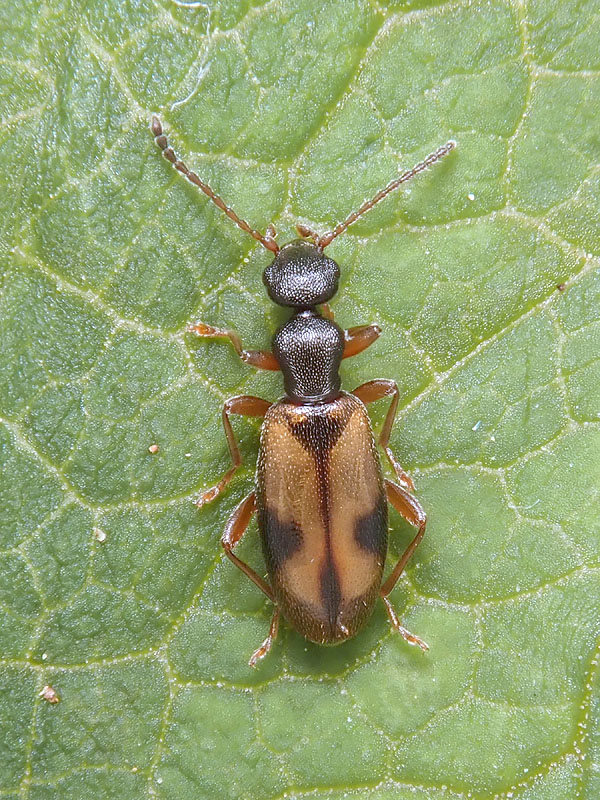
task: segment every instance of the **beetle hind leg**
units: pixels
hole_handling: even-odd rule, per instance
[[[408,643],[418,646],[425,652],[429,650],[429,646],[419,637],[409,631],[401,625],[395,610],[386,595],[381,595],[383,601],[390,621],[394,630],[398,632]]]
[[[402,626],[396,613],[388,598],[388,596],[394,588],[408,561],[423,537],[426,527],[426,514],[417,499],[398,484],[386,479],[385,483],[388,500],[401,515],[405,519],[411,524],[418,528],[417,533],[400,558],[389,576],[381,587],[380,594],[385,605],[388,616],[393,627],[405,640],[411,644],[419,646],[424,652],[430,649],[425,642]]]
[[[235,565],[250,578],[259,589],[273,602],[275,601],[272,589],[258,573],[242,560],[233,552],[234,548],[246,531],[252,517],[256,510],[256,496],[254,490],[242,500],[231,515],[226,525],[221,541],[226,554]],[[277,605],[272,618],[268,635],[261,645],[252,655],[249,661],[249,666],[256,667],[258,662],[269,652],[277,635],[280,612]]]
[[[279,624],[280,611],[278,607],[276,607],[272,618],[268,635],[259,648],[254,652],[249,660],[249,666],[255,668],[260,660],[264,658],[270,650],[277,636]]]
[[[227,555],[234,564],[252,580],[255,584],[271,601],[275,602],[272,589],[250,566],[243,561],[232,551],[244,534],[256,509],[256,496],[254,490],[242,500],[231,515],[227,523],[221,539],[221,543]]]

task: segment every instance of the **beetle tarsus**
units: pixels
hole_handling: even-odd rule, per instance
[[[430,649],[427,643],[401,626],[396,629],[409,644],[414,645],[420,647],[423,652],[426,652]]]
[[[251,668],[256,668],[258,664],[267,654],[270,650],[272,646],[273,640],[270,634],[258,649],[254,652],[250,658],[248,663]]]
[[[259,661],[263,659],[270,650],[278,632],[279,620],[280,613],[278,608],[276,608],[272,618],[269,633],[265,640],[258,649],[254,652],[249,660],[249,666],[256,668]]]
[[[420,647],[423,652],[427,652],[429,650],[429,646],[419,637],[413,634],[401,625],[395,610],[386,596],[383,594],[382,599],[385,605],[387,613],[393,629],[397,632],[410,644]]]
[[[389,447],[385,447],[384,449],[397,477],[398,481],[401,486],[409,491],[414,493],[415,487],[411,478],[403,469],[395,457],[392,451]]]
[[[193,502],[199,509],[212,502],[217,497],[220,492],[220,487],[217,485],[206,490],[196,497]]]

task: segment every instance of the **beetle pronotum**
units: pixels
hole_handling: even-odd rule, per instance
[[[272,224],[263,235],[243,220],[175,155],[156,116],[150,127],[165,158],[242,229],[275,255],[262,276],[270,298],[279,305],[292,308],[292,316],[274,333],[272,352],[245,350],[237,333],[199,322],[188,329],[199,336],[228,339],[243,362],[264,370],[282,370],[285,396],[275,403],[253,396],[233,396],[223,405],[222,420],[233,464],[216,485],[203,492],[195,502],[200,507],[215,500],[227,486],[242,462],[230,420],[232,414],[263,418],[255,489],[241,501],[227,522],[221,541],[227,555],[275,605],[268,636],[249,660],[253,667],[269,651],[277,634],[280,614],[307,639],[322,644],[337,644],[355,635],[371,616],[377,596],[383,599],[392,627],[408,642],[427,650],[428,645],[401,625],[388,597],[425,532],[427,515],[413,494],[415,486],[388,446],[400,394],[395,380],[370,380],[348,393],[340,389],[340,360],[361,353],[379,337],[381,330],[375,323],[342,330],[335,322],[327,304],[337,291],[340,267],[322,252],[336,237],[396,188],[447,155],[456,145],[451,140],[391,182],[328,233],[320,235],[303,225],[296,226],[301,238],[279,247]],[[388,501],[418,531],[386,579],[382,580],[388,537],[387,506]],[[268,582],[233,552],[256,511],[267,569]],[[378,440],[398,478],[395,482],[384,477],[365,405],[385,397],[392,399]]]

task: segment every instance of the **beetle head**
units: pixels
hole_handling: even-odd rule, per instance
[[[304,240],[296,240],[287,244],[280,249],[273,261],[264,271],[263,278],[270,298],[279,305],[300,308],[308,308],[329,301],[338,290],[339,268],[336,262],[325,256],[322,250],[314,244]]]

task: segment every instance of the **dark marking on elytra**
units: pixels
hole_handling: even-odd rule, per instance
[[[258,508],[258,519],[259,529],[265,532],[262,538],[264,555],[268,571],[272,573],[278,571],[289,558],[302,547],[303,537],[298,525],[294,522],[282,522],[275,513],[267,508]]]
[[[301,442],[305,449],[317,458],[321,458],[323,453],[329,454],[342,434],[350,418],[349,414],[328,413],[323,414],[320,406],[306,408],[306,414],[300,419],[292,419],[290,429],[297,440]]]
[[[336,587],[339,596],[339,584],[332,552],[330,480],[329,470],[331,454],[336,443],[344,431],[353,411],[348,412],[345,406],[338,405],[328,408],[325,412],[318,406],[306,408],[304,415],[293,420],[291,430],[295,437],[314,458],[316,483],[319,488],[318,504],[325,537],[325,562],[321,581],[325,607],[329,609],[329,614],[333,613],[325,596],[332,598],[331,592]]]
[[[379,556],[384,560],[387,550],[387,522],[388,518],[386,497],[382,491],[379,495],[377,503],[374,509],[357,519],[355,525],[355,536],[356,540],[362,548]]]
[[[340,585],[336,570],[330,559],[328,557],[321,572],[320,578],[321,594],[332,636],[335,636],[335,631],[339,614],[341,601],[341,592]]]

